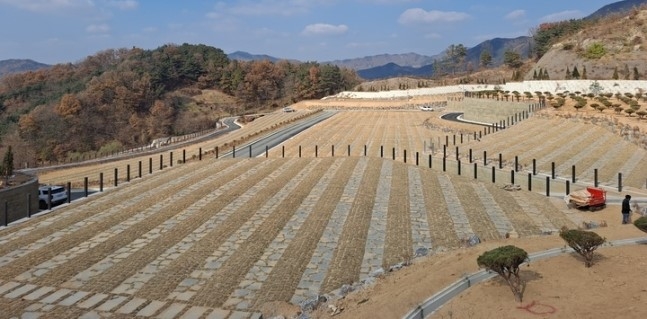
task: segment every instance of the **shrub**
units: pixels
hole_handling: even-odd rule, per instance
[[[602,43],[596,42],[589,46],[584,53],[584,57],[588,59],[599,59],[605,55],[606,53],[606,49]]]
[[[560,232],[560,237],[573,249],[585,259],[585,267],[591,267],[593,263],[594,251],[607,240],[594,232],[575,229],[571,229],[563,228]]]
[[[506,281],[518,302],[522,302],[523,286],[524,284],[519,275],[519,266],[523,263],[528,260],[528,255],[526,251],[513,245],[506,245],[486,252],[479,256],[476,263],[481,267],[491,271],[494,271]]]
[[[634,226],[635,226],[640,230],[647,233],[647,216],[642,216],[634,221]]]

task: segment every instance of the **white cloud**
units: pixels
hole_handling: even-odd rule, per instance
[[[440,34],[436,33],[430,33],[423,36],[427,39],[438,39],[443,37]]]
[[[93,24],[86,27],[86,32],[91,33],[106,33],[110,31],[110,27],[106,24]]]
[[[582,12],[578,10],[567,10],[565,11],[557,12],[540,18],[540,22],[554,22],[566,20],[571,19],[579,18],[583,16]]]
[[[91,0],[0,0],[0,4],[15,7],[23,10],[35,12],[45,12],[61,10],[67,10],[77,8],[93,7],[94,5]]]
[[[462,12],[450,11],[441,11],[435,10],[427,11],[423,9],[417,8],[412,8],[414,9],[409,9],[402,13],[398,19],[399,23],[404,24],[436,23],[437,22],[454,22],[466,20],[470,17],[468,14]]]
[[[515,10],[507,14],[505,17],[508,20],[516,20],[523,19],[526,15],[526,11],[524,10],[518,9],[520,10]]]
[[[342,24],[340,25],[335,25],[320,23],[316,23],[318,24],[313,24],[306,26],[302,32],[303,35],[337,35],[346,33],[348,31],[348,27]]]
[[[314,7],[321,5],[327,5],[335,3],[338,0],[260,0],[256,1],[243,1],[233,4],[229,4],[223,1],[217,3],[214,10],[211,14],[223,14],[243,16],[291,16],[303,14],[311,12]]]
[[[139,5],[138,1],[134,0],[113,0],[115,1],[110,1],[109,0],[108,5],[112,7],[115,7],[121,10],[131,10],[136,9]]]

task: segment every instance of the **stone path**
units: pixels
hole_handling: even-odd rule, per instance
[[[381,174],[381,178],[377,187],[376,199],[374,203],[365,247],[364,251],[364,255],[360,271],[360,281],[369,276],[372,272],[382,268],[382,258],[384,253],[384,249],[386,233],[386,225],[390,195],[392,176],[393,162],[389,161],[384,161],[382,165]]]

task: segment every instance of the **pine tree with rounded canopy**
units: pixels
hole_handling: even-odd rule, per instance
[[[477,263],[480,267],[496,273],[504,279],[509,286],[514,295],[516,301],[521,302],[523,297],[523,288],[525,284],[519,275],[519,266],[528,260],[528,255],[526,251],[513,245],[507,245],[487,251],[477,258]]]

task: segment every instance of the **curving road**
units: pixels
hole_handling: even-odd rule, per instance
[[[448,113],[441,116],[441,119],[451,121],[477,125],[489,127],[490,126],[492,126],[492,123],[488,123],[473,121],[466,120],[462,119],[462,117],[464,113],[460,112],[451,112],[453,113]],[[499,127],[502,128],[506,128],[504,127]]]

